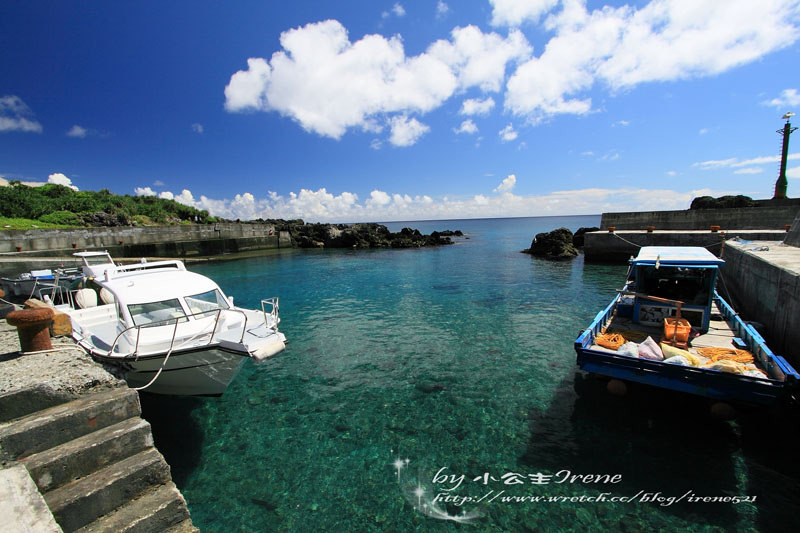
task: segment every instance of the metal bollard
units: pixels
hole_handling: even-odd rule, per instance
[[[49,331],[49,325],[52,321],[54,314],[53,309],[47,308],[33,308],[13,311],[7,315],[6,319],[9,325],[17,327],[20,344],[22,352],[33,352],[52,349]]]

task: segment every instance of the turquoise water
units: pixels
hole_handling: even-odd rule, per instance
[[[704,401],[635,387],[623,398],[607,395],[603,383],[576,372],[573,340],[622,284],[625,266],[585,265],[582,258],[556,264],[519,253],[538,231],[599,225],[599,216],[390,223],[393,232],[408,224],[423,231],[461,229],[469,236],[452,246],[427,249],[363,251],[293,251],[191,268],[214,279],[243,306],[256,308],[261,297],[280,296],[281,326],[290,342],[285,352],[259,365],[248,361],[222,398],[195,399],[142,396],[145,414],[187,500],[195,524],[203,531],[520,531],[789,530],[798,509],[798,469],[791,450],[798,436],[786,423],[776,429],[774,412],[746,412],[735,422],[711,421]],[[756,496],[756,502],[689,502],[693,496],[720,497]],[[573,498],[578,501],[529,501],[535,496]],[[600,475],[600,479],[564,478],[569,475]],[[646,499],[677,497],[688,493],[681,502]],[[610,501],[638,495],[636,502]]]

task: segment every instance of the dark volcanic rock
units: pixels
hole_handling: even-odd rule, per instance
[[[565,228],[560,228],[547,233],[538,233],[531,244],[531,248],[522,252],[529,253],[533,255],[549,259],[554,259],[559,260],[572,258],[578,256],[578,251],[572,243],[573,235],[569,229]]]
[[[435,231],[430,235],[422,235],[418,229],[404,228],[399,232],[395,233],[390,232],[386,226],[374,223],[360,223],[351,225],[341,224],[287,224],[293,240],[294,246],[302,248],[322,247],[329,248],[353,248],[357,249],[374,248],[405,248],[452,244],[452,239]],[[455,236],[457,232],[449,232]]]
[[[590,232],[599,231],[600,228],[596,227],[580,227],[575,233],[572,238],[573,245],[577,248],[583,247],[584,243],[584,234]]]

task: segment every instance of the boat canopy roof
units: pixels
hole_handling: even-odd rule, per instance
[[[118,274],[109,280],[97,280],[101,286],[108,288],[123,305],[150,303],[200,294],[220,288],[209,278],[186,270],[172,269],[152,269]]]
[[[718,266],[723,264],[725,261],[715,256],[705,248],[701,247],[675,246],[648,246],[640,248],[638,256],[631,260],[634,265],[656,265],[656,263],[666,266],[696,266],[716,268]]]

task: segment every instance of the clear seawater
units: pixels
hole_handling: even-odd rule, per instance
[[[576,371],[573,340],[612,297],[624,278],[626,266],[584,264],[582,256],[567,262],[549,262],[520,253],[539,231],[599,225],[598,216],[395,223],[387,224],[394,232],[407,225],[424,231],[461,229],[468,235],[451,246],[406,250],[296,250],[190,267],[214,280],[242,306],[257,307],[261,297],[280,296],[281,327],[290,341],[284,353],[258,365],[248,360],[222,398],[175,398],[143,395],[144,414],[153,425],[157,445],[169,462],[176,482],[186,498],[195,524],[204,532],[335,531],[791,531],[797,526],[800,507],[796,420],[777,410],[746,410],[733,422],[710,419],[707,401],[633,386],[623,398],[607,394],[604,382]],[[754,497],[756,502],[688,501],[694,497]],[[529,501],[536,496],[573,498],[577,501]],[[564,477],[568,475],[596,475],[601,479]]]

